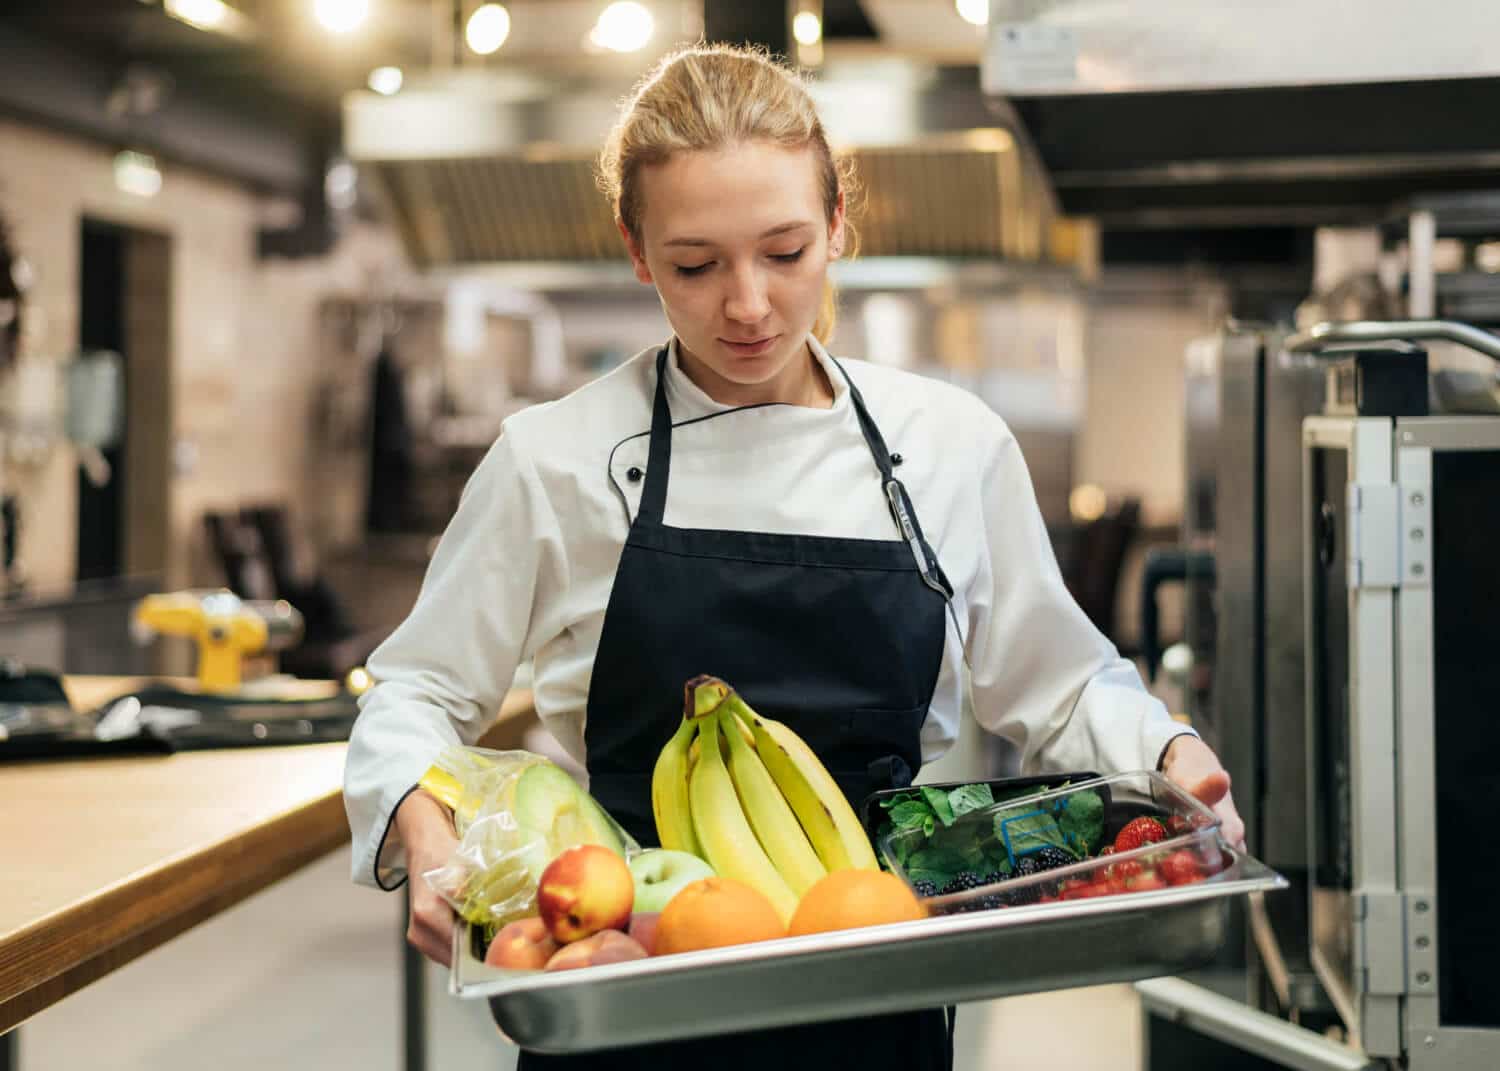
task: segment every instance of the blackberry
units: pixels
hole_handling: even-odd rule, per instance
[[[1005,880],[1005,876],[998,871],[994,871],[985,875],[982,879],[983,884],[988,885],[997,884]]]
[[[967,891],[978,887],[985,882],[978,875],[970,871],[964,871],[948,882],[940,891],[940,895],[949,895],[955,893]]]
[[[929,898],[938,895],[938,887],[936,883],[930,880],[922,879],[913,883],[913,889],[917,896],[921,898]]]
[[[1016,867],[1015,875],[1018,877],[1027,877],[1042,872],[1043,868],[1033,856],[1026,856],[1019,861]]]
[[[1072,854],[1058,847],[1049,845],[1028,856],[1027,858],[1035,859],[1039,870],[1049,870],[1073,864],[1078,861]]]

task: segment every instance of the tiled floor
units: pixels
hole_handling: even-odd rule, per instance
[[[246,1071],[310,1069],[321,1071],[399,1071],[401,1064],[399,920],[402,898],[353,887],[347,882],[348,853],[335,854],[97,982],[27,1023],[20,1033],[20,1071]],[[959,1069],[1134,1071],[1140,1065],[1137,1003],[1129,987],[1103,987],[964,1006],[960,1013],[957,1041]],[[497,1036],[485,1007],[450,999],[437,967],[429,973],[429,1067],[437,1071],[513,1068],[516,1051]]]

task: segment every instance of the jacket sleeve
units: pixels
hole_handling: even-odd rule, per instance
[[[1162,703],[1147,692],[1136,670],[1094,626],[1065,587],[1039,509],[1029,474],[1014,436],[999,418],[987,412],[976,449],[985,537],[967,602],[967,640],[975,714],[982,726],[1008,740],[1019,752],[1024,773],[1089,770],[1103,774],[1156,768],[1169,740],[1192,731],[1171,718]]]
[[[467,483],[456,512],[437,545],[414,606],[405,620],[372,655],[367,666],[376,683],[364,696],[350,739],[344,775],[344,798],[353,841],[353,880],[391,890],[405,877],[405,858],[391,817],[442,748],[454,744],[472,744],[494,720],[520,661],[530,655],[538,639],[538,609],[555,603],[568,582],[562,535],[534,466],[509,432],[501,435]]]

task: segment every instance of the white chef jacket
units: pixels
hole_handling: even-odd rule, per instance
[[[522,659],[533,658],[536,713],[566,751],[585,765],[585,716],[591,672],[617,565],[645,483],[627,474],[647,464],[657,350],[651,348],[563,399],[515,413],[471,477],[435,552],[412,612],[368,660],[376,685],[364,695],[348,748],[344,796],[353,838],[353,880],[390,888],[404,876],[404,855],[391,819],[395,808],[444,746],[474,742],[491,723]],[[1169,740],[1185,731],[1144,688],[1136,671],[1087,618],[1064,587],[1017,442],[1002,419],[977,398],[950,383],[846,358],[839,362],[855,382],[893,454],[925,534],[955,590],[940,674],[921,735],[923,762],[942,756],[958,736],[967,657],[975,718],[1015,746],[1023,772],[1091,769],[1103,773],[1154,768]],[[738,408],[717,403],[684,376],[671,343],[665,383],[675,427],[664,521],[671,526],[862,538],[899,538],[843,375],[816,339],[809,342],[835,391],[830,409],[783,405]]]

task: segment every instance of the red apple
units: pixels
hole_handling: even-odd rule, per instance
[[[634,879],[624,859],[612,850],[596,844],[585,844],[568,849],[552,861],[543,872],[539,881],[537,899],[539,913],[548,931],[560,945],[584,939],[604,930],[622,930],[628,925],[634,901]]]
[[[531,917],[509,923],[498,932],[486,952],[485,963],[490,966],[511,969],[541,970],[558,950],[559,946],[548,932],[545,923],[539,918]]]
[[[632,915],[627,932],[630,937],[636,941],[650,954],[655,954],[655,946],[658,920],[660,916],[660,912],[637,912]]]
[[[636,960],[648,957],[646,949],[630,937],[615,930],[605,930],[588,937],[564,946],[556,952],[546,964],[546,971],[555,971]]]

